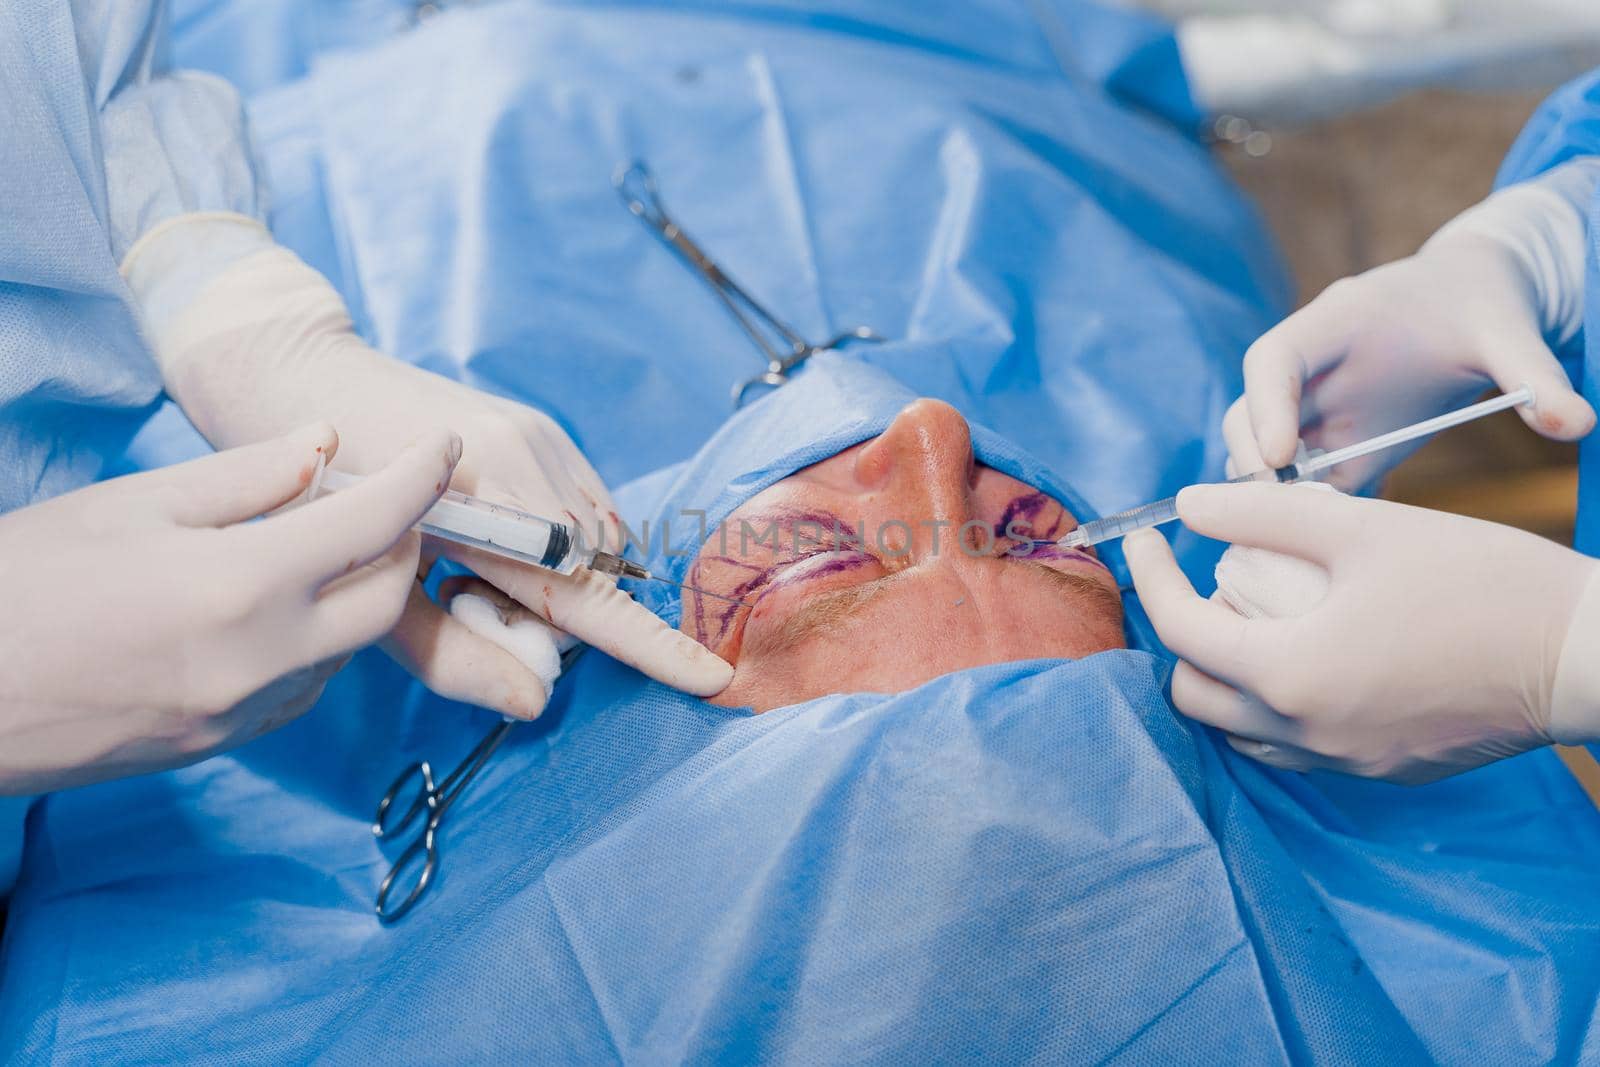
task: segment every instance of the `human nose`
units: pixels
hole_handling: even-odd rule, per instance
[[[932,399],[919,399],[902,410],[883,433],[860,450],[856,462],[856,477],[881,505],[878,520],[887,554],[909,564],[953,551],[961,527],[973,517],[971,493],[976,471],[969,426],[963,416],[951,405]]]

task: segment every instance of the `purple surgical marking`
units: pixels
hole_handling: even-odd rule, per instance
[[[1056,501],[1040,490],[1014,498],[1007,504],[1001,519],[994,527],[995,537],[1018,541],[1029,539],[1037,541],[1054,541],[1064,534],[1062,527],[1067,518],[1067,511]],[[1047,508],[1055,508],[1050,527],[1041,531],[1035,531],[1034,526],[1040,515]]]
[[[1065,546],[1052,541],[1037,540],[1032,542],[1030,550],[1021,553],[1016,557],[1035,561],[1058,560],[1079,560],[1089,562],[1105,570],[1109,570],[1106,564],[1092,554],[1079,548]]]
[[[1051,560],[1082,560],[1106,570],[1110,570],[1095,554],[1076,548],[1071,548],[1056,543],[1067,532],[1063,529],[1068,517],[1065,508],[1040,490],[1015,498],[1007,504],[1000,521],[995,527],[996,536],[1017,542],[1005,553],[1011,557],[1038,561]],[[1047,507],[1056,508],[1049,528],[1039,532],[1032,530],[1032,524]]]
[[[858,559],[830,561],[791,577],[785,574],[776,582],[770,581],[775,572],[814,557],[832,554],[839,551],[838,543],[852,544],[859,549],[861,543],[857,529],[831,513],[797,508],[778,508],[754,518],[756,522],[766,522],[770,528],[789,532],[794,541],[791,554],[762,565],[727,555],[698,557],[690,569],[691,584],[713,588],[700,577],[703,564],[715,563],[745,571],[749,575],[725,595],[742,603],[720,604],[708,619],[707,597],[697,596],[694,621],[696,639],[708,647],[725,636],[733,624],[741,607],[753,609],[770,590],[825,576],[871,560],[870,556],[860,552]],[[807,550],[801,550],[796,526],[810,525],[819,535],[830,533],[839,540],[832,545],[812,537],[806,537]],[[784,539],[780,536],[776,548],[781,551]],[[740,523],[749,524],[751,517],[741,517]],[[767,544],[763,537],[756,543]],[[719,529],[726,532],[726,522]]]
[[[1014,498],[1006,505],[1001,518],[994,527],[995,538],[1008,538],[1013,536],[1009,531],[1015,521],[1022,520],[1024,525],[1031,530],[1032,522],[1045,507],[1053,505],[1058,506],[1055,501],[1039,490]]]
[[[876,560],[869,555],[863,553],[810,566],[804,561],[774,568],[789,571],[801,570],[801,573],[782,573],[758,592],[750,606],[752,611],[770,594],[793,586],[850,570]],[[819,553],[818,557],[833,555],[832,552]]]

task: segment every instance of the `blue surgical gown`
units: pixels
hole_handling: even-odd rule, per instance
[[[76,0],[72,4],[18,3],[0,6],[0,373],[0,513],[79,487],[113,466],[153,410],[162,382],[139,333],[135,310],[118,270],[120,258],[149,225],[189,210],[264,213],[241,106],[234,89],[214,77],[174,72],[167,59],[164,9],[159,0]],[[0,798],[0,897],[9,889],[23,803]]]
[[[92,481],[122,450],[160,393],[160,377],[140,337],[132,300],[118,272],[119,261],[141,234],[157,222],[188,211],[232,211],[261,217],[265,212],[241,102],[233,89],[215,76],[174,71],[168,58],[164,4],[159,0],[78,0],[71,4],[8,4],[0,12],[0,193],[6,208],[0,215],[0,513]]]
[[[1536,112],[1512,148],[1499,174],[1500,185],[1527,179],[1575,157],[1600,154],[1600,71],[1574,81],[1553,94]],[[1596,256],[1600,235],[1600,192],[1587,215],[1584,330],[1563,355],[1564,364],[1589,403],[1600,410],[1600,256]],[[1592,434],[1579,445],[1579,503],[1575,547],[1591,555],[1600,556],[1600,434]]]
[[[0,9],[0,254],[0,513],[90,482],[138,426],[142,411],[159,395],[160,378],[139,337],[134,313],[111,244],[98,111],[117,86],[142,76],[150,58],[142,52],[107,49],[98,63],[81,58],[74,10],[66,5],[8,4]]]

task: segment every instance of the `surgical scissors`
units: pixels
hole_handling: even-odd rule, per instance
[[[439,827],[445,813],[473,781],[519,720],[504,718],[489,730],[471,751],[441,782],[435,783],[430,761],[422,760],[405,767],[380,800],[371,831],[380,842],[394,839],[426,811],[419,833],[399,855],[380,884],[374,909],[381,922],[388,925],[402,918],[418,903],[431,885],[439,863]],[[415,868],[417,877],[403,901],[391,908],[388,902],[403,872]],[[401,816],[391,822],[390,816],[398,800],[410,790],[416,790]],[[585,646],[575,646],[561,655],[563,674]]]
[[[742,406],[752,388],[762,385],[777,387],[788,381],[791,370],[818,352],[839,348],[853,341],[881,342],[885,339],[866,326],[858,326],[841,332],[821,344],[813,344],[756,300],[713,261],[667,212],[652,173],[644,162],[638,160],[619,166],[613,176],[613,184],[627,207],[698,272],[766,358],[768,367],[759,375],[733,386],[732,395],[735,408]]]

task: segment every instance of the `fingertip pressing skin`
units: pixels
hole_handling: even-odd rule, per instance
[[[733,668],[709,649],[671,626],[629,596],[605,575],[584,569],[567,576],[554,575],[466,553],[459,557],[494,585],[562,631],[631,666],[663,684],[695,696],[712,696],[724,690],[732,679]]]

